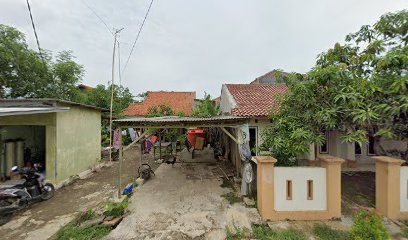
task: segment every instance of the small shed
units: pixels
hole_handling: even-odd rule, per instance
[[[44,167],[46,180],[57,185],[61,185],[70,180],[72,177],[88,171],[100,163],[101,157],[101,112],[107,110],[92,106],[67,101],[52,99],[1,99],[0,105],[0,175],[3,179],[9,175],[10,168],[14,165],[26,166],[35,163],[41,163]]]

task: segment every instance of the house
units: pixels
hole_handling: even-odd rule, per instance
[[[376,156],[375,149],[379,146],[381,146],[382,150],[390,154],[398,155],[398,153],[404,152],[407,150],[407,146],[406,142],[402,141],[381,138],[378,143],[375,141],[373,136],[367,136],[367,143],[363,143],[361,146],[356,143],[347,143],[342,141],[342,133],[337,130],[331,130],[323,132],[326,136],[325,141],[321,146],[315,146],[313,143],[310,147],[310,151],[304,158],[310,161],[314,161],[319,155],[329,155],[342,158],[347,161],[347,166],[352,168],[373,165],[375,164],[375,160],[371,157]],[[399,158],[402,156],[394,156]]]
[[[250,118],[249,126],[250,144],[251,149],[262,144],[262,139],[261,134],[263,131],[270,123],[268,116],[270,112],[278,107],[276,97],[285,93],[288,89],[285,84],[254,84],[226,84],[222,85],[220,104],[220,113],[223,115],[230,115]],[[253,151],[252,154],[255,155],[257,151]]]
[[[283,76],[285,76],[289,74],[280,70],[275,69],[253,80],[250,84],[267,84],[282,83],[283,81],[284,80],[280,78]]]
[[[1,99],[0,104],[0,173],[2,178],[9,175],[9,170],[13,165],[26,166],[35,163],[41,163],[45,168],[46,181],[51,182],[59,186],[70,180],[72,177],[89,171],[101,162],[101,112],[107,110],[96,107],[72,102],[53,99]]]
[[[77,86],[80,91],[84,93],[94,90],[95,88],[82,84],[80,84]]]
[[[145,116],[148,112],[149,108],[157,106],[164,104],[170,106],[175,113],[182,113],[186,116],[191,116],[196,97],[196,92],[175,92],[159,91],[155,92],[150,90],[143,101],[139,103],[134,103],[128,106],[123,112],[125,116],[130,117],[140,117]]]

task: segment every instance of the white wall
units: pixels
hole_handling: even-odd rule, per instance
[[[326,181],[326,169],[318,167],[274,167],[274,185],[275,211],[312,211],[327,210]],[[313,199],[308,201],[307,194],[307,180],[313,180]],[[286,191],[286,180],[292,180],[292,200],[287,200]]]
[[[226,85],[222,85],[222,87],[220,99],[220,108],[221,115],[232,115],[232,110],[236,107],[237,103],[236,102],[230,93]]]
[[[403,212],[408,212],[408,167],[406,166],[402,166],[400,170],[400,211]]]
[[[252,118],[249,123],[249,127],[253,127],[257,128],[257,146],[259,146],[263,143],[262,136],[261,136],[263,131],[271,124],[269,119],[261,118]]]

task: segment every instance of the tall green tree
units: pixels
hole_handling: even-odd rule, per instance
[[[6,25],[0,24],[0,97],[5,98],[15,98],[19,97],[34,98],[55,98],[67,100],[74,100],[78,93],[76,87],[82,80],[84,69],[80,64],[76,63],[71,51],[63,51],[57,54],[55,60],[49,51],[42,50],[41,55],[28,47],[24,34],[16,29]]]
[[[204,99],[196,105],[194,109],[193,108],[192,116],[195,117],[201,117],[206,118],[210,117],[215,116],[218,114],[218,109],[215,105],[214,101],[212,100],[210,95],[205,93]]]
[[[283,155],[286,162],[298,155],[307,152],[310,143],[321,144],[324,139],[321,131],[328,130],[339,130],[342,134],[342,140],[346,142],[366,143],[369,135],[375,136],[377,154],[387,154],[378,142],[382,138],[390,138],[408,141],[408,49],[407,45],[408,37],[408,12],[405,10],[400,12],[384,14],[373,26],[362,26],[360,30],[347,36],[345,44],[336,43],[334,47],[318,56],[315,67],[308,73],[306,78],[300,75],[293,74],[285,78],[289,90],[287,94],[280,99],[280,110],[270,114],[274,124],[262,134],[266,142],[263,147],[271,150],[274,155]]]

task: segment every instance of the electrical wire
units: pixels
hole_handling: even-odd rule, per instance
[[[38,37],[35,26],[31,10],[30,3],[29,5],[29,0],[26,0],[27,5],[29,12],[30,17],[32,25],[32,26],[36,40],[38,49],[39,51],[40,56],[44,65],[44,68],[46,68],[46,64],[43,56],[42,53]]]
[[[129,62],[131,56],[133,52],[135,46],[140,36],[142,30],[147,18],[151,8],[154,1],[155,0],[151,0],[150,4],[145,15],[142,23],[140,27],[134,42],[133,43],[131,50],[127,59],[123,71],[122,69],[122,73],[124,72]]]
[[[91,7],[83,0],[80,1],[97,17],[104,25],[111,34],[114,35],[113,31],[112,31],[104,20],[97,14],[95,10]]]

